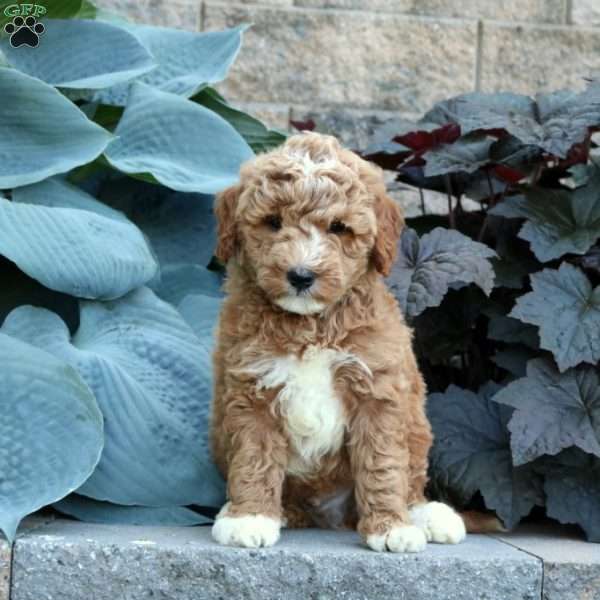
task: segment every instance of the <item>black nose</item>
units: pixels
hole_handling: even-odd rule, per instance
[[[302,268],[288,270],[287,278],[291,285],[299,292],[303,291],[311,287],[315,280],[316,274],[312,271]]]

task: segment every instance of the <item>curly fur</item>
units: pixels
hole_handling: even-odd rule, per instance
[[[217,257],[228,264],[227,297],[220,317],[217,348],[214,356],[215,388],[212,421],[212,444],[215,460],[227,479],[229,501],[220,517],[244,524],[243,536],[265,546],[268,536],[247,534],[248,527],[260,526],[262,516],[289,526],[355,527],[372,548],[414,552],[423,548],[427,537],[411,521],[409,507],[423,506],[431,432],[424,410],[425,387],[412,350],[410,330],[382,278],[390,272],[403,222],[400,207],[387,196],[381,171],[340,146],[335,138],[312,133],[293,136],[281,147],[242,166],[240,183],[219,195],[216,206],[219,228]],[[306,293],[297,294],[286,279],[286,272],[300,266],[316,273],[315,285]],[[328,227],[336,220],[350,228],[333,234]],[[225,544],[237,538],[216,533],[215,538]],[[281,220],[281,229],[272,226],[273,214]],[[461,541],[458,530],[451,541]]]

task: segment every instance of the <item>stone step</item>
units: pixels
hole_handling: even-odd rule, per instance
[[[209,528],[150,528],[96,525],[64,520],[57,520],[20,535],[14,547],[11,600],[133,600],[150,598],[189,600],[271,600],[392,599],[396,600],[447,599],[539,599],[541,594],[542,561],[500,540],[474,534],[463,544],[452,546],[430,544],[422,554],[379,554],[365,548],[355,533],[316,530],[284,531],[280,543],[270,549],[252,550],[221,547],[212,541]]]
[[[104,600],[138,600],[151,598],[165,600],[307,600],[438,600],[513,600],[520,599],[567,600],[600,598],[600,545],[583,542],[577,530],[567,528],[523,527],[514,533],[497,536],[469,535],[466,542],[453,546],[430,544],[422,554],[379,554],[365,548],[356,533],[316,530],[284,531],[280,542],[273,548],[254,550],[221,547],[213,542],[208,527],[184,528],[116,526],[96,525],[59,519],[24,526],[12,551],[12,583],[10,591],[0,585],[0,600]],[[0,542],[0,570],[11,563],[7,545]]]

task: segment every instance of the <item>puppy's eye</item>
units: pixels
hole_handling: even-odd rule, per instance
[[[277,231],[281,229],[282,225],[282,221],[280,216],[276,215],[270,215],[265,218],[264,223],[274,231]]]
[[[334,220],[330,225],[328,230],[330,233],[339,234],[337,235],[350,231],[350,228],[348,227],[342,222],[338,220]]]

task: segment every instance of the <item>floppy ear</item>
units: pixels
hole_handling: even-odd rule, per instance
[[[216,257],[224,264],[236,253],[238,242],[237,229],[235,219],[235,214],[238,198],[241,191],[240,186],[236,185],[225,190],[217,195],[215,206],[215,213],[217,218],[218,228],[218,234],[217,247],[215,253]]]
[[[373,263],[378,272],[385,276],[389,275],[391,268],[396,256],[397,245],[399,240],[401,231],[404,225],[404,220],[402,211],[398,204],[391,199],[386,193],[383,185],[381,185],[376,197],[375,210],[377,222],[377,234],[372,256]]]

